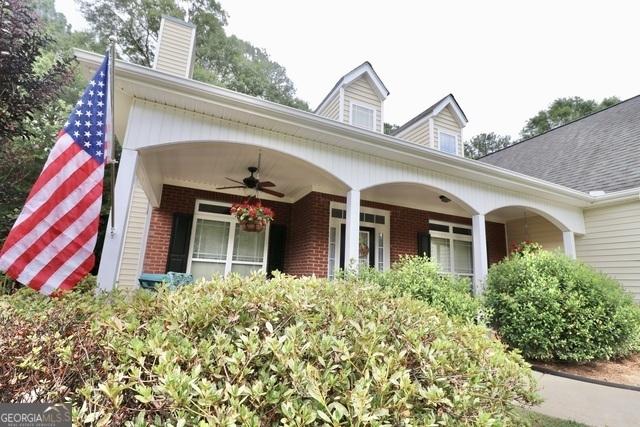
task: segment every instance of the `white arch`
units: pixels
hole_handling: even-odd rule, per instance
[[[458,195],[455,188],[441,188],[449,186],[439,185],[435,183],[429,183],[425,181],[413,180],[400,180],[398,181],[387,181],[370,185],[360,189],[361,192],[378,187],[384,187],[385,185],[400,184],[416,185],[440,194],[444,195],[455,202],[469,214],[474,215],[479,213],[475,208],[465,201],[463,197]]]

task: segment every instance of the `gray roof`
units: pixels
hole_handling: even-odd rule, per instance
[[[435,108],[441,103],[449,97],[451,97],[456,104],[463,116],[465,120],[468,120],[465,114],[459,105],[453,94],[448,94],[438,101],[416,116],[411,119],[407,122],[399,127],[391,133],[392,137],[400,133],[411,126],[418,121],[432,113]]]
[[[611,192],[640,187],[640,94],[613,106],[520,142],[479,159],[480,161],[545,180],[584,192],[601,190]]]

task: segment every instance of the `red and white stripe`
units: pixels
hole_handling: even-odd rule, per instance
[[[97,161],[67,134],[62,132],[51,151],[44,168],[31,191],[23,209],[7,238],[0,254],[0,270],[5,271],[8,276],[47,295],[59,290],[69,290],[92,269],[94,260],[93,251],[97,237],[103,185],[104,164]]]

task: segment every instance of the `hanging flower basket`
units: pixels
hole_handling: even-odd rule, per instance
[[[230,211],[231,215],[235,216],[242,230],[249,232],[262,232],[266,228],[267,224],[273,220],[274,214],[270,208],[263,206],[260,200],[254,197],[242,201],[242,203],[237,203],[233,204]]]

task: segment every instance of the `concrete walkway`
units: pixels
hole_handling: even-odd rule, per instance
[[[537,412],[558,418],[577,421],[595,427],[632,427],[640,426],[640,392],[604,386],[542,373],[534,372],[539,383],[540,393],[544,399],[544,403],[531,409]]]

